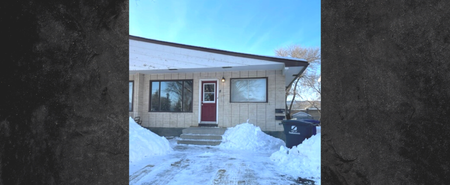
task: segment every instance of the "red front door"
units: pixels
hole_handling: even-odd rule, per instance
[[[204,122],[216,122],[216,97],[217,82],[215,81],[202,81],[201,103],[201,121]]]

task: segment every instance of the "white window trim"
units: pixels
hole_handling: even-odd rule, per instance
[[[216,101],[217,94],[216,90],[217,92],[216,84],[212,83],[204,83],[203,85],[203,89],[201,90],[205,89],[204,86],[208,84],[213,84],[214,86],[214,93],[216,97],[214,97],[214,101],[203,101],[205,103],[215,103]],[[206,92],[203,92],[203,96],[202,94],[203,100],[204,100],[205,96],[204,96]]]

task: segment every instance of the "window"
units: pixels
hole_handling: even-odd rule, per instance
[[[231,86],[230,84],[231,99],[230,97],[231,102],[235,102],[239,103],[243,102],[247,103],[248,102],[257,102],[255,103],[263,102],[267,102],[267,78],[249,78],[245,79],[230,79]]]
[[[203,102],[208,103],[214,103],[215,101],[215,83],[204,83],[203,86],[204,86],[203,89]]]
[[[133,81],[129,81],[129,112],[132,112],[133,110],[133,88],[134,86]]]
[[[192,112],[193,92],[193,80],[173,80],[169,81],[168,80],[164,81],[150,81],[150,93],[151,91],[150,99],[150,106],[149,110],[152,112]]]

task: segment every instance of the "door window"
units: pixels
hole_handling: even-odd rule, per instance
[[[203,86],[203,102],[206,103],[214,103],[215,101],[215,84],[213,83],[204,83]]]

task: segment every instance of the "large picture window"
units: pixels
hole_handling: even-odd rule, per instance
[[[230,79],[231,86],[230,84],[231,99],[230,97],[231,102],[245,103],[252,102],[260,103],[261,102],[267,102],[267,78],[248,78],[244,79]]]
[[[150,106],[149,110],[152,112],[192,112],[193,92],[193,80],[172,80],[168,81],[150,81]]]
[[[133,86],[133,81],[129,81],[129,112],[132,112],[133,110],[133,90],[134,84]]]

